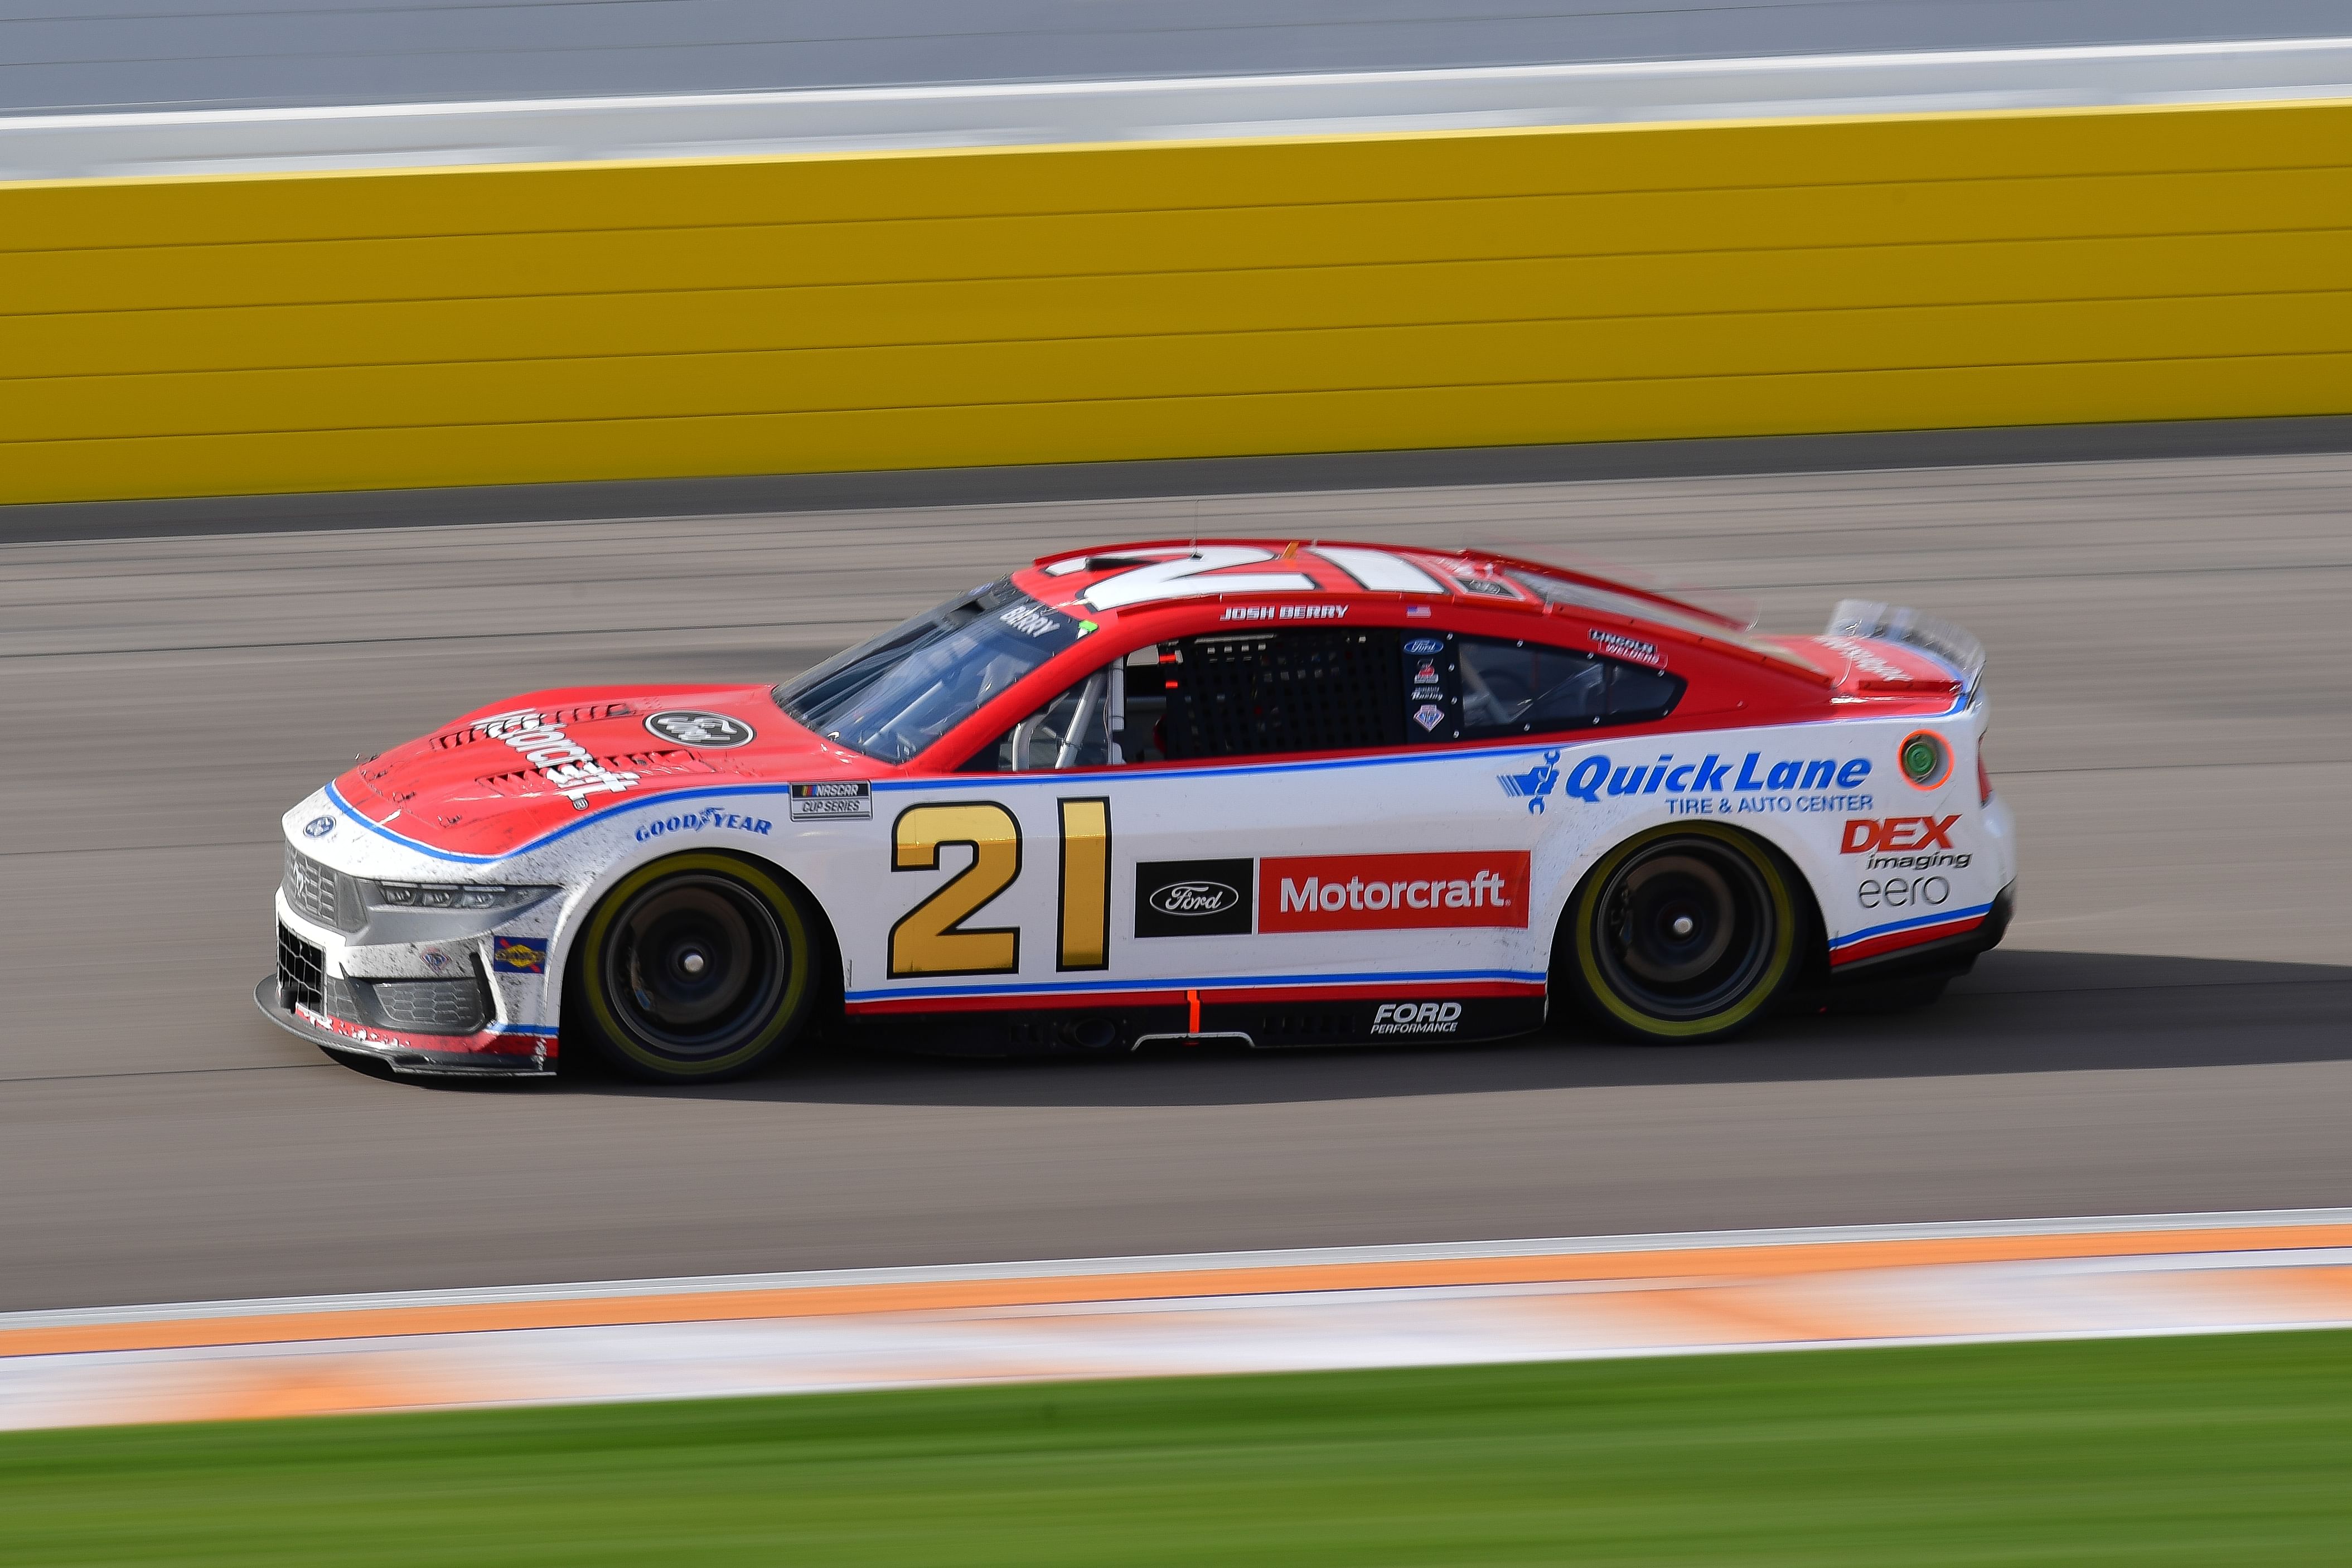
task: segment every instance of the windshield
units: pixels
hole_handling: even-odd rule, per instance
[[[790,717],[820,734],[885,762],[908,762],[994,698],[1077,640],[1091,626],[1049,610],[1002,580],[964,595],[835,658],[774,689],[773,698]]]

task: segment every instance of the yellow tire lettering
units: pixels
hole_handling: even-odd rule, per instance
[[[1017,821],[1004,806],[987,801],[916,805],[901,813],[893,826],[893,871],[938,869],[941,848],[957,845],[972,850],[971,863],[898,921],[890,931],[888,973],[892,977],[1009,973],[1019,969],[1018,927],[963,929],[961,922],[975,914],[1013,882],[1021,868],[1021,837]]]
[[[1100,797],[1059,800],[1060,879],[1057,921],[1057,970],[1090,971],[1108,968],[1110,845],[1109,801]]]

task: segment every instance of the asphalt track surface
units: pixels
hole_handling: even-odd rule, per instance
[[[0,1309],[1231,1248],[2352,1204],[2352,456],[2278,456],[664,520],[271,532],[0,545],[0,728],[12,750],[0,826]],[[2023,827],[2022,910],[2007,946],[1927,1012],[1786,1020],[1733,1046],[1637,1050],[1560,1032],[1503,1047],[991,1065],[839,1054],[738,1087],[650,1092],[607,1080],[453,1088],[382,1079],[330,1061],[253,1013],[251,985],[269,966],[278,813],[351,760],[493,698],[558,681],[770,679],[1051,546],[1201,531],[1481,543],[1622,564],[1756,607],[1769,628],[1811,630],[1849,592],[1922,605],[1975,627],[1990,645],[1994,770]]]
[[[2342,0],[871,0],[854,5],[811,0],[0,0],[0,113],[86,110],[435,101],[905,84],[1244,74],[1808,54],[2054,47],[2323,37],[2343,32]]]

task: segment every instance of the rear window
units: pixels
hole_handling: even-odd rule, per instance
[[[1462,734],[1468,739],[1549,732],[1606,724],[1641,722],[1665,717],[1678,702],[1685,685],[1681,678],[1622,660],[1533,643],[1464,637],[1454,645],[1459,666]]]

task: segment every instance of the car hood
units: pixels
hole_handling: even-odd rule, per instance
[[[344,808],[401,838],[428,848],[467,856],[510,854],[582,821],[684,792],[785,785],[793,782],[872,777],[880,768],[874,761],[820,738],[785,718],[765,686],[566,688],[525,694],[478,710],[433,731],[361,762],[334,783]]]

